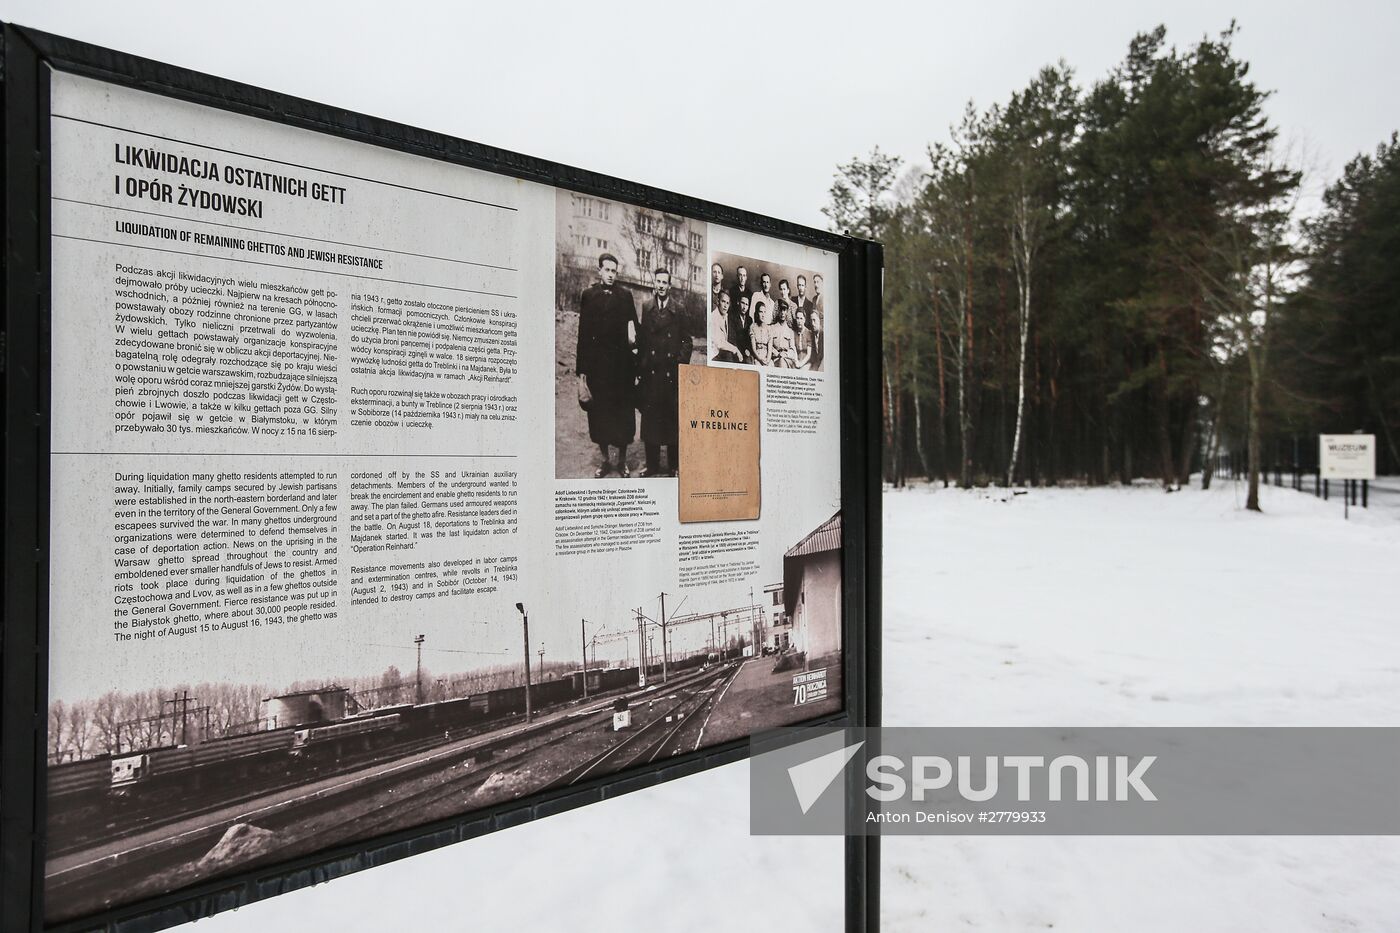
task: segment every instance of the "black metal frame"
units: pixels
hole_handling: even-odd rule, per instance
[[[4,568],[0,591],[4,614],[0,643],[0,750],[0,926],[12,931],[154,931],[360,870],[748,757],[748,739],[700,750],[667,763],[590,781],[576,788],[542,793],[457,817],[322,851],[48,927],[43,922],[49,550],[50,289],[49,284],[49,69],[57,69],[296,127],[648,207],[838,252],[841,308],[841,480],[844,536],[844,711],[804,726],[877,726],[880,715],[880,327],[882,255],[879,245],[277,93],[7,23],[3,28],[4,173],[0,193],[5,223],[3,364],[4,456]],[[846,930],[873,933],[878,929],[878,838],[854,837],[846,839]]]

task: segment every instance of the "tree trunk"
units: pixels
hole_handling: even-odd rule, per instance
[[[1162,478],[1165,490],[1171,492],[1176,486],[1175,463],[1172,451],[1170,432],[1170,410],[1167,379],[1167,367],[1163,348],[1158,344],[1158,355],[1159,380],[1156,389],[1156,429]]]
[[[1014,438],[1007,473],[1006,483],[1009,488],[1013,484],[1022,435],[1025,403],[1025,366],[1028,337],[1030,306],[1030,289],[1028,274],[1022,289],[1020,308],[1019,358],[1018,365],[1018,390]]]
[[[957,371],[956,375],[960,466],[959,467],[959,480],[960,488],[967,489],[971,484],[971,453],[969,448],[970,432],[970,422],[966,394],[966,335],[960,332],[957,359]]]
[[[906,485],[906,472],[904,441],[905,430],[904,421],[904,407],[903,403],[904,395],[901,391],[895,394],[896,415],[895,422],[894,481],[895,487],[900,488]]]
[[[960,337],[965,347],[960,365],[961,370],[959,378],[961,451],[962,459],[961,484],[964,489],[972,488],[972,453],[971,449],[972,421],[971,407],[966,402],[965,395],[972,381],[966,376],[975,364],[975,335],[973,317],[974,259],[974,245],[970,215],[964,221],[964,237],[965,285],[963,295],[963,309],[964,315]]]
[[[903,417],[903,392],[896,387],[891,389],[893,401],[893,415],[892,420],[894,436],[893,441],[894,465],[894,485],[901,488],[904,484],[904,461],[903,436],[904,432]],[[895,352],[895,368],[897,373],[902,373],[900,344],[896,343]]]
[[[1196,447],[1197,437],[1197,418],[1199,411],[1199,404],[1196,391],[1193,387],[1191,395],[1192,401],[1189,412],[1184,422],[1181,440],[1180,458],[1177,473],[1181,485],[1189,486],[1192,462]]]
[[[934,311],[935,343],[938,379],[939,464],[944,488],[950,485],[947,466],[947,442],[946,417],[947,413],[946,382],[940,317],[937,304],[935,302]]]
[[[884,465],[886,481],[893,481],[892,461],[888,459],[894,447],[894,435],[893,416],[894,412],[893,393],[890,370],[886,358],[884,370],[884,392],[882,396],[882,404],[884,425],[886,460]]]
[[[1026,166],[1022,163],[1010,229],[1010,245],[1018,292],[1019,349],[1017,371],[1018,387],[1014,436],[1006,474],[1006,486],[1013,486],[1023,430],[1026,384],[1026,360],[1031,304],[1031,294],[1036,244],[1039,236],[1038,227],[1027,184]]]
[[[1209,490],[1215,471],[1215,462],[1218,451],[1220,422],[1225,403],[1228,385],[1228,368],[1222,366],[1220,384],[1214,401],[1209,435],[1204,456],[1202,490]]]
[[[1263,383],[1268,369],[1269,350],[1272,333],[1272,311],[1274,295],[1274,275],[1276,270],[1271,259],[1266,267],[1262,308],[1262,318],[1247,349],[1250,378],[1248,405],[1248,438],[1249,480],[1246,509],[1262,513],[1259,499],[1259,481],[1262,468],[1261,425]]]
[[[915,443],[925,480],[931,479],[931,473],[927,456],[925,449],[924,432],[922,417],[922,404],[916,380],[914,394],[915,426]]]
[[[1258,512],[1262,511],[1259,500],[1259,486],[1262,456],[1259,426],[1260,414],[1260,378],[1251,365],[1251,383],[1249,389],[1247,428],[1248,435],[1247,442],[1249,479],[1246,509]]]
[[[1211,428],[1203,458],[1202,491],[1209,491],[1214,474],[1214,462],[1216,454],[1218,439],[1218,416],[1213,419]]]
[[[1367,365],[1362,367],[1366,377],[1368,401],[1379,426],[1381,435],[1388,449],[1392,463],[1400,464],[1400,453],[1388,421],[1377,390],[1373,371],[1371,366]]]

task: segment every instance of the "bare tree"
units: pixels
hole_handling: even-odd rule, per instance
[[[1047,211],[1034,187],[1032,176],[1035,148],[1032,144],[1013,156],[1011,171],[1010,209],[1008,217],[1008,231],[1018,292],[1017,306],[1019,339],[1016,416],[1012,447],[1006,474],[1006,486],[1014,483],[1023,430],[1026,388],[1026,358],[1031,316],[1032,287],[1037,256],[1046,231]]]
[[[1293,241],[1301,173],[1283,167],[1272,157],[1259,166],[1255,182],[1264,194],[1225,213],[1222,224],[1209,235],[1186,241],[1180,251],[1185,267],[1192,273],[1223,332],[1227,351],[1245,360],[1247,376],[1246,440],[1249,477],[1246,510],[1262,511],[1258,497],[1263,454],[1261,449],[1263,394],[1269,374],[1269,361],[1274,319],[1300,254]]]
[[[996,159],[1001,163],[1003,212],[1012,267],[1016,279],[1018,339],[1016,415],[1012,446],[1006,472],[1006,485],[1013,485],[1025,428],[1027,356],[1033,304],[1032,295],[1040,254],[1061,211],[1061,185],[1066,173],[1066,150],[1074,138],[1078,95],[1067,63],[1044,67],[1027,89],[1013,94],[1000,119],[991,129]]]
[[[930,176],[919,203],[929,240],[929,286],[934,298],[935,312],[941,316],[942,326],[937,329],[947,342],[956,395],[960,463],[959,482],[963,489],[972,485],[973,412],[970,400],[974,354],[974,288],[977,277],[978,253],[976,235],[980,193],[977,161],[988,120],[996,118],[995,108],[984,118],[969,104],[961,124],[953,132],[952,145],[938,144],[929,148]]]
[[[95,753],[90,750],[92,707],[91,701],[78,701],[70,705],[68,710],[67,741],[67,760],[80,760],[91,756]]]
[[[838,166],[837,175],[829,191],[829,204],[821,210],[829,219],[834,230],[877,240],[894,209],[888,194],[897,181],[901,158],[882,153],[877,145],[867,158],[856,157],[849,162]]]
[[[49,763],[54,764],[61,762],[68,739],[68,708],[62,700],[57,700],[50,704],[47,717],[48,735],[48,757]]]
[[[898,208],[890,193],[897,181],[901,159],[881,152],[877,145],[866,158],[857,157],[839,166],[828,194],[829,202],[821,211],[829,218],[832,230],[870,239],[879,239]],[[896,385],[900,369],[899,360],[891,360],[891,349],[887,340],[882,349],[884,391],[882,401],[883,425],[887,448],[894,452],[892,478],[898,485],[902,480],[902,443],[900,409],[902,386]]]
[[[122,717],[120,696],[114,691],[109,691],[96,701],[94,719],[102,750],[109,754],[116,754],[123,748],[121,732]]]
[[[1216,390],[1210,402],[1210,422],[1204,456],[1202,476],[1202,489],[1207,491],[1210,487],[1215,473],[1215,460],[1218,450],[1225,405],[1228,396],[1230,368],[1227,360],[1220,360],[1218,367],[1218,380]]]

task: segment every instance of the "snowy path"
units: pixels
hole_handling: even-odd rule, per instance
[[[977,493],[921,489],[886,494],[886,714],[890,724],[974,725],[1396,725],[1400,712],[1400,513],[1374,509],[1343,523],[1340,504],[1269,486],[1263,492],[1266,515],[1242,513],[1243,492],[1228,482],[1207,494],[1194,489],[1168,496],[1154,488],[1034,491],[1007,504]],[[841,931],[841,840],[749,837],[746,765],[733,765],[203,921],[198,930],[279,933],[309,929],[491,931],[647,929],[657,931]],[[966,930],[1179,933],[1400,930],[1400,838],[1061,838],[905,837],[884,840],[884,927],[887,933]]]
[[[1235,510],[1243,492],[1229,483],[1206,494],[1196,489],[1169,496],[1154,488],[1034,491],[1009,503],[950,491],[915,490],[886,494],[886,678],[888,723],[915,725],[1398,725],[1400,720],[1400,527],[1393,515],[1363,513],[1343,522],[1340,507],[1288,489],[1265,488],[1262,517]],[[1394,930],[1400,927],[1400,838],[951,838],[915,837],[884,840],[886,930],[1268,931]]]

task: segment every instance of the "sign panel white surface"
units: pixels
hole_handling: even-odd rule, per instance
[[[1358,434],[1330,435],[1319,435],[1319,462],[1322,479],[1363,480],[1374,480],[1376,475],[1375,468],[1375,436]]]
[[[52,77],[52,380],[48,919],[68,919],[315,851],[459,815],[599,774],[645,764],[841,710],[838,256],[814,248],[57,72]],[[676,365],[751,366],[761,374],[762,510],[753,521],[678,522]],[[626,735],[656,736],[610,753],[612,701],[636,695]],[[795,707],[791,680],[806,668],[829,670],[830,693]]]

